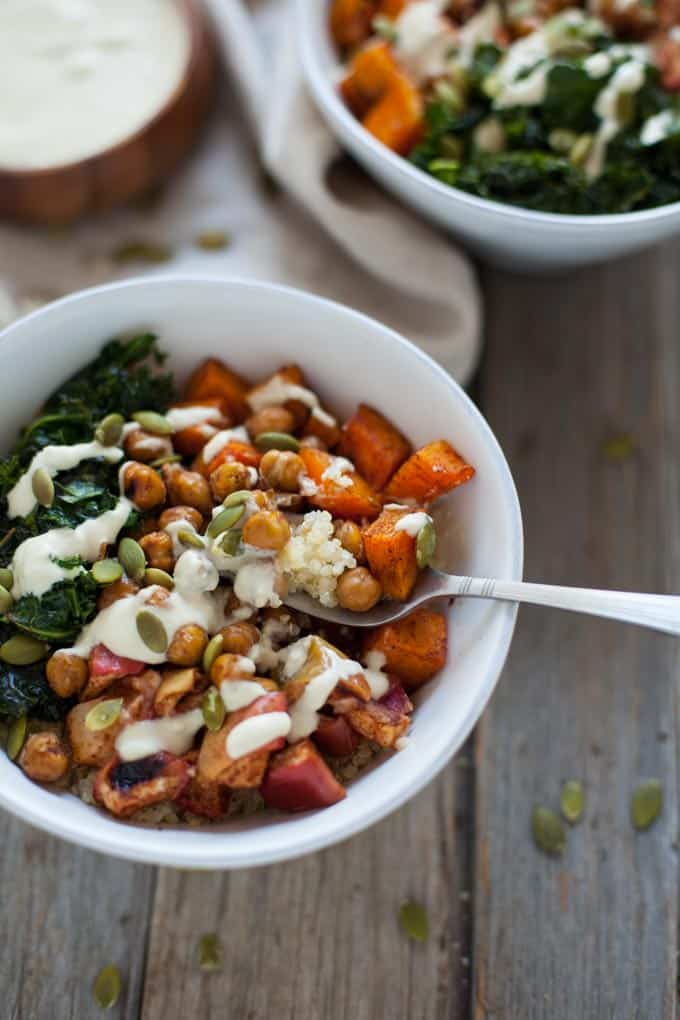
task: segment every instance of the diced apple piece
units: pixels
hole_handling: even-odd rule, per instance
[[[288,704],[287,699],[282,692],[264,694],[251,704],[230,714],[218,732],[206,732],[200,749],[198,761],[198,774],[202,781],[216,782],[231,788],[250,788],[259,786],[264,775],[271,751],[282,747],[285,742],[284,738],[278,738],[265,746],[238,758],[231,758],[227,751],[227,736],[241,722],[256,715],[268,712],[285,712]]]
[[[333,717],[325,716],[320,716],[317,728],[312,736],[314,741],[323,752],[333,757],[346,757],[352,754],[359,742],[358,734],[353,730],[344,717],[340,716]]]
[[[336,779],[310,740],[305,739],[272,756],[268,770],[261,787],[262,796],[267,805],[287,812],[297,812],[329,806],[343,799],[347,792]]]
[[[406,731],[410,723],[408,715],[397,712],[375,701],[371,701],[365,704],[361,704],[350,710],[345,717],[353,729],[368,739],[386,748],[393,748],[398,740]]]
[[[190,777],[190,767],[186,761],[167,752],[161,752],[135,761],[124,762],[115,756],[96,776],[93,791],[95,800],[115,815],[122,818],[128,817],[144,807],[163,802],[176,800],[188,784]]]
[[[410,714],[413,710],[413,705],[400,681],[394,677],[389,677],[390,685],[388,690],[382,697],[378,699],[377,703],[392,712],[399,714]]]
[[[385,671],[396,674],[407,691],[414,690],[430,679],[445,665],[447,654],[447,621],[441,614],[427,608],[419,608],[405,617],[393,622],[384,624],[369,633],[364,640],[363,653],[375,650],[381,651],[385,657]]]
[[[306,659],[301,668],[290,678],[285,682],[284,691],[289,703],[292,704],[300,698],[308,684],[318,676],[333,666],[333,658],[348,659],[346,655],[337,648],[322,638],[314,636],[309,643]],[[364,701],[370,699],[370,688],[362,672],[358,671],[355,675],[339,680],[338,685],[350,694],[359,698]]]
[[[90,655],[88,664],[89,672],[89,678],[88,683],[81,695],[81,700],[86,700],[95,696],[108,687],[114,680],[141,673],[146,667],[144,663],[137,660],[119,656],[112,652],[104,644],[97,644]]]

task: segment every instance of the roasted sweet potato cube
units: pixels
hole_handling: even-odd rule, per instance
[[[418,571],[416,556],[416,537],[403,530],[398,530],[397,525],[400,520],[413,512],[409,509],[400,510],[392,509],[384,509],[379,517],[363,531],[364,550],[370,570],[380,583],[385,596],[395,600],[404,601],[409,598],[417,579]]]
[[[336,446],[341,437],[341,430],[333,418],[332,423],[328,422],[324,417],[318,417],[315,413],[311,413],[307,419],[302,432],[302,437],[308,437],[313,436],[319,439],[330,449]]]
[[[310,640],[306,659],[302,667],[284,684],[284,692],[290,704],[296,702],[302,695],[305,689],[310,682],[333,666],[333,661],[339,659],[348,660],[347,656],[333,645],[321,638],[315,636]],[[362,672],[358,670],[356,674],[339,680],[337,685],[347,692],[363,700],[368,700],[370,696],[370,688]]]
[[[209,478],[210,474],[222,464],[228,461],[235,461],[257,469],[262,458],[262,453],[253,445],[248,442],[236,439],[230,439],[228,443],[213,457],[206,463],[202,450],[192,463],[192,469]]]
[[[395,72],[385,93],[363,118],[362,123],[367,130],[391,150],[401,155],[407,155],[420,139],[424,130],[424,113],[423,100],[417,88],[403,72]]]
[[[234,422],[242,422],[249,413],[246,395],[250,387],[250,383],[217,358],[210,358],[201,364],[192,375],[185,389],[185,397],[188,402],[197,403],[204,398],[218,397],[222,399],[224,412],[228,414]]]
[[[272,756],[266,776],[260,789],[266,805],[288,812],[296,812],[329,806],[343,799],[346,793],[310,740],[305,739]]]
[[[206,407],[206,420],[178,430],[173,436],[173,445],[176,451],[184,456],[194,456],[199,453],[207,441],[213,437],[219,430],[226,429],[232,422],[231,417],[223,411],[225,404],[224,398],[219,397],[210,397],[195,401],[180,401],[174,404],[174,408],[193,407]]]
[[[379,412],[365,404],[360,404],[357,410],[345,424],[343,432],[343,451],[352,460],[360,474],[377,490],[383,489],[393,474],[410,455],[412,451],[411,445],[398,429]]]
[[[128,817],[142,808],[159,803],[176,800],[188,784],[190,777],[190,767],[186,761],[167,752],[161,752],[136,761],[124,762],[115,757],[96,776],[93,791],[95,800],[118,817]]]
[[[325,716],[320,716],[317,728],[312,737],[317,746],[326,754],[332,757],[349,757],[359,744],[359,738],[357,734],[351,727],[344,717],[340,716],[333,717]]]
[[[364,640],[364,653],[374,650],[380,650],[386,658],[385,668],[387,672],[396,674],[407,691],[414,690],[430,679],[445,665],[447,654],[447,626],[445,618],[439,613],[427,608],[419,608],[405,617],[393,622],[384,624],[369,633]]]
[[[378,7],[378,13],[391,19],[396,19],[402,12],[407,5],[412,0],[380,0]]]
[[[334,457],[324,451],[302,447],[299,454],[305,465],[305,472],[317,487],[317,492],[308,498],[310,503],[318,508],[329,511],[332,516],[360,520],[364,518],[373,519],[380,513],[382,504],[380,498],[373,488],[355,471],[343,472],[351,481],[351,485],[344,486],[329,478],[322,478],[323,474],[333,463]]]
[[[227,739],[231,731],[240,723],[261,713],[285,711],[288,703],[284,693],[278,692],[261,696],[249,706],[231,713],[218,732],[206,732],[200,749],[198,761],[198,775],[203,781],[220,783],[231,788],[248,788],[260,786],[271,751],[284,743],[282,738],[239,758],[231,758],[227,751]]]
[[[393,711],[376,701],[371,701],[365,704],[359,705],[349,711],[345,717],[352,728],[366,738],[378,744],[382,747],[393,748],[398,740],[408,729],[410,721],[407,715]]]
[[[85,721],[90,711],[109,698],[108,694],[85,702],[82,702],[71,709],[66,718],[66,730],[72,749],[74,762],[78,765],[101,767],[109,761],[115,752],[115,741],[123,725],[123,720],[120,718],[109,726],[101,730],[89,730]]]
[[[349,73],[341,83],[340,90],[343,99],[356,116],[363,117],[384,95],[393,77],[398,71],[398,66],[390,48],[386,42],[378,41],[369,44],[356,53],[351,63]]]
[[[385,491],[386,498],[397,501],[406,499],[414,500],[418,503],[428,503],[445,494],[454,488],[469,481],[475,475],[475,469],[467,463],[447,441],[439,440],[428,444],[415,452],[398,470],[389,483]]]
[[[343,48],[355,46],[369,37],[371,30],[371,24],[375,9],[375,3],[370,0],[333,0],[330,12],[330,29],[332,37],[338,47]]]

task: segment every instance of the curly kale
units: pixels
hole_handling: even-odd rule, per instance
[[[25,715],[48,721],[58,721],[62,716],[67,705],[52,692],[45,678],[45,666],[43,661],[29,666],[12,666],[0,662],[0,717],[4,716],[15,719]]]
[[[74,640],[84,626],[95,615],[96,609],[97,585],[89,572],[82,572],[72,579],[58,582],[41,596],[29,594],[22,597],[14,604],[8,616],[9,620],[24,632],[55,645],[64,645]]]

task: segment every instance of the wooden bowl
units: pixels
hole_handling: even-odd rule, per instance
[[[169,177],[178,164],[190,151],[211,107],[215,92],[217,61],[216,48],[207,18],[199,0],[179,0],[190,30],[190,51],[184,74],[175,91],[156,115],[129,138],[93,156],[69,164],[35,170],[8,170],[0,168],[0,217],[33,224],[52,225],[68,223],[88,213],[99,212],[128,201],[150,191]]]

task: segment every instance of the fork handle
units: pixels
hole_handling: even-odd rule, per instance
[[[454,596],[476,597],[546,606],[608,618],[639,625],[680,636],[680,596],[651,594],[556,586],[531,583],[467,577],[451,577],[450,594]]]

